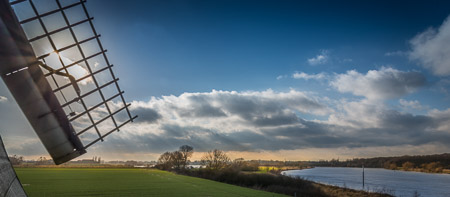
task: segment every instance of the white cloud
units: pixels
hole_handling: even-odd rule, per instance
[[[341,61],[343,62],[353,62],[353,59],[349,58],[346,58]]]
[[[450,95],[450,79],[440,79],[436,84],[436,88],[441,92],[444,93],[448,98]]]
[[[434,110],[429,111],[428,115],[437,121],[437,130],[448,133],[450,133],[450,108],[449,108],[445,110],[432,109]]]
[[[432,71],[435,75],[442,76],[449,76],[450,74],[450,33],[450,18],[447,18],[443,23],[438,29],[430,28],[425,31],[418,34],[412,39],[410,41],[411,47],[412,45],[412,50],[409,55],[410,59],[419,61],[422,66]]]
[[[310,65],[318,65],[326,63],[329,59],[328,50],[322,50],[321,53],[316,56],[317,57],[310,58],[307,60]]]
[[[0,103],[5,102],[9,101],[8,100],[7,97],[1,96],[0,97]]]
[[[388,57],[393,56],[404,56],[408,54],[408,52],[402,51],[392,51],[394,52],[389,52],[385,53],[385,56],[390,56]]]
[[[412,109],[419,109],[417,110],[423,109],[423,107],[420,103],[420,102],[416,100],[412,101],[408,101],[403,99],[400,99],[399,102],[400,105],[405,108]]]
[[[279,77],[278,75],[276,79],[279,80],[280,80],[287,77],[286,75],[279,75]]]
[[[134,102],[132,106],[135,108],[140,108],[153,109],[159,112],[164,117],[168,117],[175,118],[179,117],[190,118],[198,118],[239,117],[245,119],[254,115],[261,116],[270,116],[274,113],[284,113],[288,109],[292,112],[298,112],[319,115],[327,114],[329,110],[320,100],[309,93],[292,90],[285,92],[276,92],[269,89],[265,91],[247,91],[243,92],[229,91],[216,91],[200,93],[184,93],[179,96],[164,96],[160,98],[153,98],[147,102]]]
[[[306,80],[313,79],[320,80],[318,79],[323,79],[327,76],[323,73],[315,74],[308,74],[303,72],[297,73],[299,72],[295,72],[292,76],[292,78],[297,79],[304,79]]]
[[[335,107],[337,108],[336,112],[330,115],[327,123],[337,125],[359,129],[364,128],[378,128],[383,125],[381,125],[381,121],[379,117],[382,117],[383,113],[389,109],[381,102],[371,100],[363,99],[364,100],[353,101],[341,100],[335,103]]]
[[[363,96],[371,100],[375,100],[396,98],[413,92],[419,88],[425,85],[426,81],[424,76],[420,73],[412,71],[401,71],[391,68],[384,67],[379,70],[370,70],[365,74],[360,73],[355,70],[351,70],[344,74],[338,74],[334,80],[329,84],[341,92],[346,92],[351,93],[357,96]]]

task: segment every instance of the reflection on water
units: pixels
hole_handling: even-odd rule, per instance
[[[422,197],[450,197],[450,174],[433,174],[414,172],[397,171],[375,168],[365,168],[365,190],[372,191],[383,191],[401,197],[405,197],[414,196],[414,193],[418,193]],[[338,186],[362,190],[362,168],[347,168],[317,167],[311,169],[286,171],[282,174],[289,176],[294,176],[322,183]]]

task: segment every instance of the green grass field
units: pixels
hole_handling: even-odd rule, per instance
[[[179,175],[164,171],[149,169],[106,169],[84,168],[15,168],[16,172],[28,195],[32,197],[37,196],[222,196],[226,197],[233,196],[255,196],[262,197],[283,196],[283,195],[250,189],[203,179]]]

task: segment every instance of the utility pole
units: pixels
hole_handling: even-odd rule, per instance
[[[364,169],[364,165],[362,165],[362,170],[363,168],[362,175],[362,184],[364,190],[365,184],[365,178]]]

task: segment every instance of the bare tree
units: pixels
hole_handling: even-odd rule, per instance
[[[193,154],[194,151],[193,147],[192,147],[188,145],[184,145],[179,148],[179,152],[181,152],[182,156],[182,167],[185,168],[186,168],[187,165],[189,161],[189,159]]]
[[[172,168],[173,167],[172,154],[171,152],[166,152],[164,153],[159,157],[158,162],[158,166],[160,169],[167,170]]]
[[[183,165],[183,154],[179,151],[175,151],[171,153],[171,157],[173,164],[174,168],[177,169],[181,169],[181,168]]]
[[[230,159],[226,154],[224,151],[215,149],[216,150],[210,151],[209,151],[203,156],[201,160],[203,165],[206,165],[207,168],[215,170],[219,170],[225,167],[230,163]]]
[[[14,155],[11,157],[9,157],[9,159],[12,165],[20,165],[23,161],[23,157],[21,156]]]
[[[178,151],[170,152],[166,152],[162,154],[158,160],[158,162],[157,167],[164,170],[168,170],[174,168],[178,170],[182,168],[185,168],[188,162],[189,157],[191,157],[193,153],[193,149],[192,147],[187,145],[184,145],[180,147]]]

